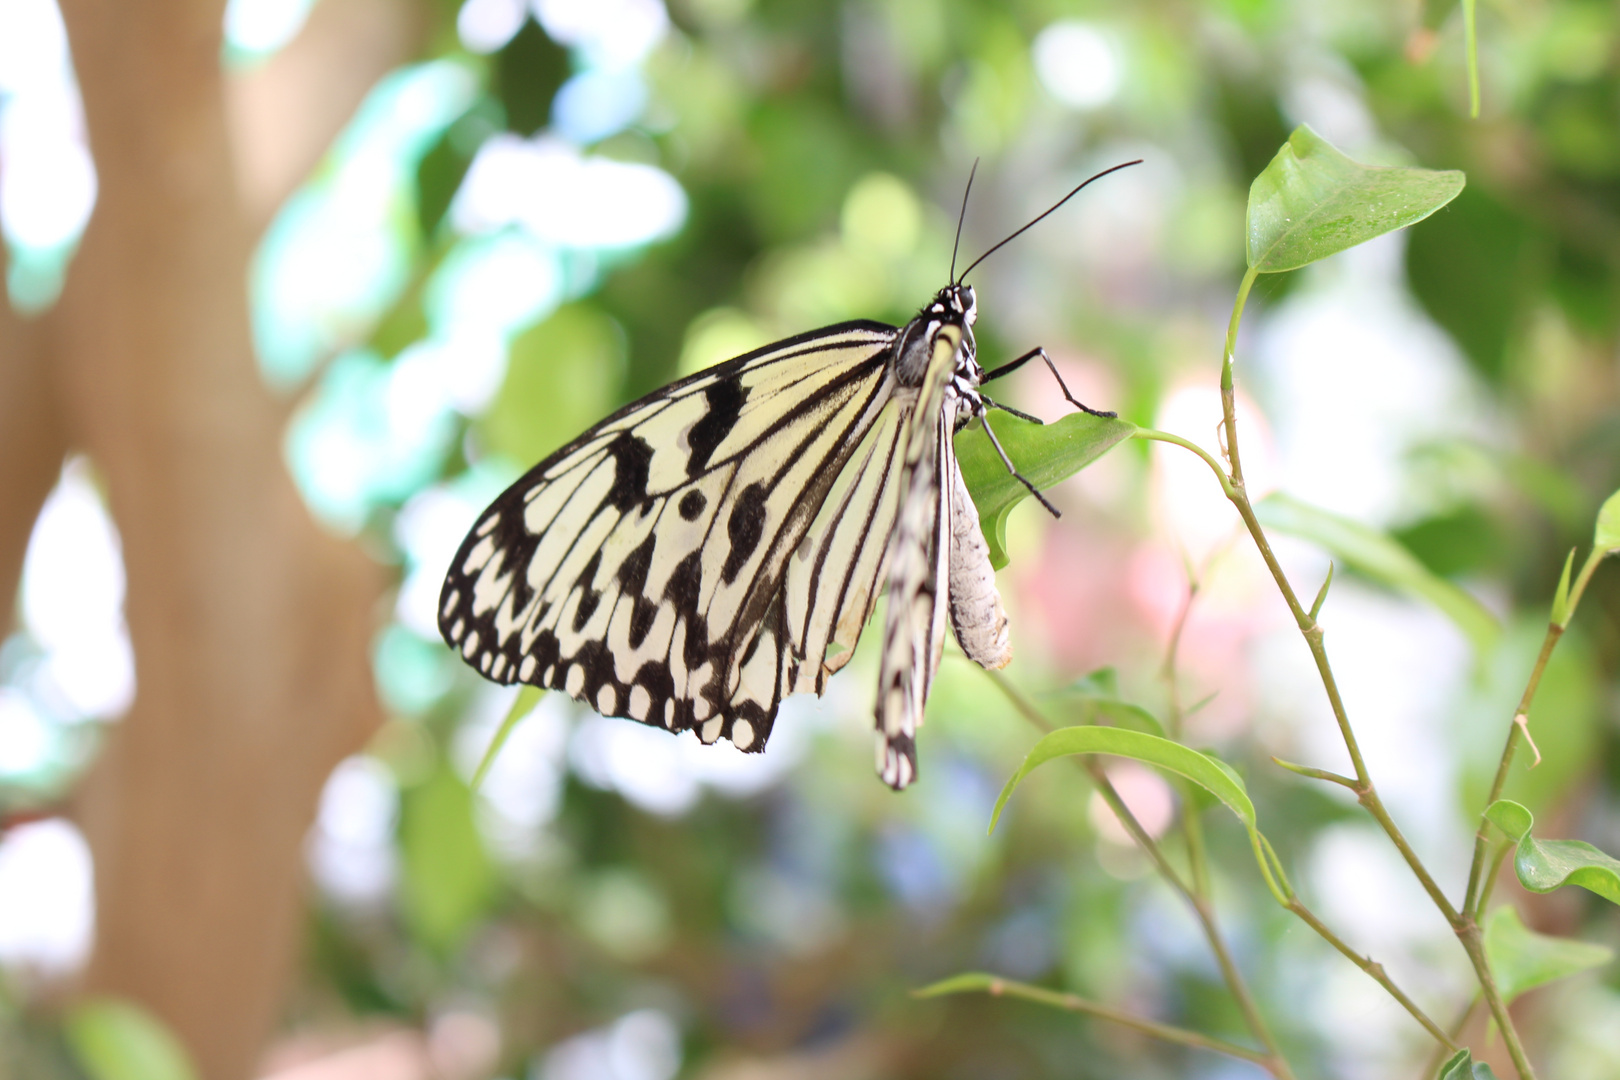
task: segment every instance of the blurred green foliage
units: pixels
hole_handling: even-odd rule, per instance
[[[827,5],[781,0],[678,0],[669,36],[645,63],[650,99],[639,121],[586,149],[671,171],[690,201],[681,232],[648,249],[602,254],[561,306],[511,336],[503,383],[445,469],[473,460],[521,470],[618,406],[682,374],[792,332],[851,317],[904,321],[945,279],[962,180],[981,159],[958,266],[1016,227],[1093,169],[1143,155],[1105,217],[1080,202],[978,271],[980,357],[990,366],[1035,344],[1086,364],[1106,406],[1146,425],[1189,379],[1212,385],[1230,296],[1243,266],[1242,194],[1304,119],[1364,162],[1466,171],[1468,188],[1398,245],[1411,300],[1450,337],[1487,402],[1497,433],[1414,445],[1403,467],[1422,496],[1382,521],[1409,577],[1449,596],[1471,590],[1515,628],[1461,678],[1442,738],[1461,768],[1434,763],[1432,784],[1457,788],[1450,813],[1476,812],[1566,549],[1588,534],[1598,499],[1620,483],[1620,397],[1612,371],[1620,313],[1620,132],[1611,115],[1619,80],[1607,7],[1571,2],[1480,12],[1485,116],[1469,122],[1459,17],[1454,7],[1214,1],[1193,6],[886,0]],[[686,1076],[727,1076],[746,1059],[812,1076],[1211,1076],[1212,1059],[1017,1002],[909,1000],[905,990],[958,971],[982,969],[1142,1007],[1182,1026],[1242,1040],[1243,1024],[1175,900],[1144,878],[1145,862],[1101,827],[1089,789],[1077,775],[1033,779],[993,841],[981,839],[996,792],[1037,737],[970,666],[948,658],[931,701],[921,786],[897,800],[868,776],[862,731],[873,660],[862,648],[824,706],[782,718],[813,730],[790,777],[739,795],[708,779],[677,813],[651,812],[590,759],[600,721],[558,705],[568,749],[550,751],[556,808],[528,826],[499,821],[499,766],[477,795],[460,778],[493,733],[487,689],[449,657],[427,668],[401,640],[381,651],[415,690],[388,698],[413,736],[374,748],[399,777],[397,901],[358,909],[325,900],[315,918],[299,1023],[338,1009],[424,1022],[451,1001],[474,1002],[503,1032],[498,1075],[547,1077],[548,1046],[650,1004],[678,1020]],[[1535,715],[1542,767],[1515,773],[1509,792],[1547,814],[1584,792],[1595,832],[1614,837],[1612,676],[1620,664],[1615,585],[1600,571],[1582,617],[1549,671]],[[1300,995],[1304,969],[1340,962],[1269,905],[1241,826],[1208,816],[1214,872],[1258,996],[1302,1074],[1325,1075],[1355,1023]],[[583,62],[530,21],[483,66],[483,97],[428,149],[415,173],[425,281],[455,241],[448,209],[480,146],[496,132],[545,133],[558,89]],[[1244,719],[1201,737],[1237,766],[1297,888],[1320,842],[1357,819],[1335,796],[1273,771]],[[1121,666],[1119,685],[1041,700],[1064,723],[1162,701],[1163,630],[1123,623],[1088,657]],[[1037,36],[1059,19],[1094,30],[1119,62],[1119,84],[1094,105],[1066,105],[1040,64]],[[1119,554],[1152,533],[1148,454],[1115,452],[1113,492],[1063,504]],[[1076,675],[1069,644],[1042,638],[1027,598],[1014,609],[1021,687],[1063,686]],[[426,331],[418,286],[381,319],[371,347],[391,357]],[[1329,279],[1313,269],[1266,279],[1249,306],[1254,327]],[[1060,542],[1016,535],[1004,592],[1075,572],[1061,565],[1019,568]],[[1388,1061],[1425,1052],[1415,1030],[1394,1020]],[[1043,401],[1037,375],[1009,391],[1027,409]],[[1020,511],[1008,532],[1068,529]],[[1237,693],[1203,674],[1192,698]],[[447,6],[432,41],[454,42]],[[1612,935],[1614,917],[1592,907],[1586,917]],[[1412,956],[1394,966],[1427,989]],[[372,522],[380,547],[389,545],[387,514]],[[1333,588],[1377,589],[1376,573]],[[521,724],[503,755],[523,756]]]
[[[976,270],[979,356],[989,368],[1039,343],[1086,379],[1079,396],[1146,426],[1186,387],[1214,388],[1229,307],[1244,266],[1243,192],[1306,120],[1361,162],[1465,171],[1462,194],[1389,246],[1400,301],[1437,326],[1468,376],[1479,425],[1455,431],[1439,415],[1467,403],[1424,400],[1437,429],[1402,449],[1396,506],[1372,526],[1402,571],[1335,583],[1322,620],[1405,593],[1458,596],[1508,629],[1442,687],[1412,678],[1438,759],[1402,769],[1425,858],[1471,834],[1569,547],[1588,544],[1599,501],[1620,484],[1620,71],[1612,6],[1583,0],[1481,7],[1482,118],[1469,121],[1460,16],[1454,4],[1210,0],[1189,4],[1048,0],[670,0],[671,32],[643,65],[649,100],[636,121],[583,149],[668,170],[689,200],[681,231],[652,247],[561,255],[563,301],[510,333],[499,390],[417,469],[471,505],[617,407],[684,373],[784,335],[847,318],[907,319],[945,280],[963,182],[979,159],[959,267],[1101,166],[1147,158]],[[317,897],[291,1027],[381,1017],[416,1026],[456,1009],[493,1019],[502,1037],[487,1076],[574,1080],[547,1056],[563,1041],[653,1007],[680,1025],[683,1077],[1149,1077],[1227,1075],[1220,1060],[1026,1003],[965,997],[919,1003],[907,990],[961,971],[984,970],[1119,1003],[1225,1039],[1244,1040],[1244,1026],[1186,912],[1110,825],[1081,775],[1047,769],[1022,787],[993,840],[983,837],[998,792],[1039,736],[961,656],[948,654],[930,702],[920,785],[897,799],[870,776],[871,645],[863,645],[821,705],[785,710],[775,740],[799,736],[791,773],[750,788],[669,748],[640,759],[690,797],[661,811],[613,773],[616,738],[586,711],[545,701],[522,725],[480,793],[466,782],[508,703],[435,643],[396,623],[378,637],[378,682],[393,719],[369,751],[393,777],[384,829],[393,875],[381,898]],[[1060,495],[1061,524],[1024,509],[1006,518],[1017,682],[1058,723],[1170,711],[1162,669],[1171,618],[1139,597],[1153,557],[1182,568],[1157,507],[1153,456],[1128,444]],[[1206,814],[1216,895],[1257,998],[1301,1076],[1412,1074],[1427,1051],[1416,1025],[1341,1007],[1370,983],[1270,902],[1241,824]],[[1359,841],[1364,821],[1338,791],[1274,770],[1266,758],[1319,752],[1317,697],[1290,696],[1282,732],[1243,664],[1265,648],[1260,616],[1224,611],[1205,634],[1244,640],[1183,676],[1189,741],[1233,764],[1294,885],[1325,910],[1367,905],[1323,864]],[[496,136],[547,136],[559,89],[587,63],[530,20],[493,56],[468,57],[456,42],[454,4],[424,5],[432,57],[455,56],[481,79],[478,97],[415,161],[410,282],[364,332],[367,359],[338,361],[337,376],[373,378],[431,332],[423,296],[458,244],[453,203],[480,149]],[[1514,769],[1507,795],[1613,853],[1620,845],[1615,677],[1620,668],[1620,581],[1600,568],[1531,716],[1543,763]],[[1374,912],[1356,929],[1427,1007],[1455,992],[1460,968],[1443,921],[1422,933]],[[1240,390],[1280,409],[1252,356],[1268,327],[1353,265],[1340,259],[1257,284],[1237,354]],[[1040,34],[1065,19],[1096,33],[1118,65],[1118,84],[1089,105],[1066,101],[1039,56]],[[371,548],[436,581],[443,567],[417,566],[399,538],[423,479],[382,494],[361,533]],[[1620,937],[1613,906],[1563,893],[1560,907],[1528,902],[1526,924],[1605,941]],[[1559,1008],[1527,1019],[1527,1038],[1568,1076],[1600,1076],[1589,1060],[1563,1056]],[[1620,1011],[1620,978],[1611,967],[1549,990]],[[1033,363],[1009,399],[1054,421],[1065,411]],[[1072,685],[1081,672],[1117,664],[1116,683]],[[1388,705],[1375,672],[1361,701],[1368,715]],[[1214,450],[1214,413],[1191,437]]]

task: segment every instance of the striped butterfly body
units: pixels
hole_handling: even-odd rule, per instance
[[[488,679],[558,689],[601,712],[761,752],[785,695],[823,691],[828,678],[847,662],[886,582],[888,594],[876,708],[878,772],[891,787],[901,790],[917,776],[914,736],[941,656],[947,619],[966,655],[988,668],[1010,661],[1007,623],[974,506],[952,450],[954,433],[992,405],[978,390],[986,374],[975,359],[975,292],[957,278],[902,328],[860,320],[791,337],[680,380],[620,410],[531,469],[482,513],[449,567],[440,598],[439,625],[446,642]],[[1036,349],[995,372],[997,376],[1044,352]]]

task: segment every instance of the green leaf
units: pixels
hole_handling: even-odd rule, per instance
[[[1498,800],[1487,808],[1484,816],[1516,842],[1527,837],[1533,824],[1533,815],[1525,806],[1510,800]]]
[[[1436,1080],[1497,1080],[1493,1070],[1485,1063],[1473,1061],[1470,1051],[1463,1048],[1443,1064]]]
[[[1485,816],[1516,841],[1515,870],[1521,884],[1531,892],[1546,893],[1566,885],[1578,885],[1616,904],[1620,904],[1620,861],[1583,841],[1561,840],[1540,841],[1530,835],[1534,817],[1526,807],[1509,800],[1499,800],[1486,809]]]
[[[1529,989],[1606,964],[1613,959],[1614,951],[1603,945],[1540,934],[1524,926],[1513,905],[1503,905],[1492,912],[1488,919],[1484,936],[1485,945],[1498,988],[1505,1001],[1510,1001]]]
[[[1594,536],[1594,547],[1606,553],[1612,553],[1620,549],[1620,491],[1617,491],[1606,500],[1599,511]]]
[[[1295,269],[1424,219],[1457,196],[1466,183],[1463,172],[1360,165],[1342,153],[1306,125],[1300,125],[1251,185],[1246,222],[1248,266],[1268,274]]]
[[[446,952],[455,946],[488,905],[497,881],[475,824],[472,792],[454,771],[443,763],[430,777],[404,792],[400,823],[403,872],[402,897],[406,919],[415,936],[429,946]]]
[[[1090,464],[1137,429],[1127,421],[1077,412],[1051,424],[1033,423],[1005,413],[996,413],[991,423],[994,434],[1018,470],[1039,489],[1051,487]],[[955,449],[964,479],[980,516],[981,529],[990,548],[992,565],[999,570],[1008,563],[1005,547],[1005,517],[1017,503],[1028,496],[1028,490],[1010,474],[977,420],[955,436]]]
[[[1246,827],[1255,859],[1268,887],[1279,904],[1286,906],[1293,892],[1272,849],[1258,829],[1254,807],[1241,777],[1225,762],[1165,738],[1143,732],[1110,727],[1080,726],[1059,729],[1042,737],[1004,787],[994,806],[990,828],[992,833],[1004,807],[1023,778],[1040,765],[1059,757],[1077,754],[1108,754],[1133,759],[1159,768],[1192,782],[1227,806]]]
[[[128,1001],[110,998],[93,998],[77,1004],[64,1019],[64,1031],[68,1043],[86,1074],[93,1080],[195,1080],[197,1075],[183,1047],[169,1029],[147,1011]]]
[[[1258,517],[1268,528],[1309,540],[1360,573],[1404,593],[1432,604],[1459,627],[1480,655],[1491,651],[1501,631],[1496,618],[1468,593],[1430,572],[1412,553],[1383,532],[1278,492],[1263,499],[1255,506]]]
[[[1144,762],[1188,779],[1209,791],[1231,809],[1251,832],[1256,828],[1255,810],[1240,777],[1224,762],[1162,737],[1118,728],[1079,726],[1059,729],[1044,736],[1029,753],[1020,768],[1006,784],[995,805],[990,828],[992,832],[1005,805],[1023,778],[1040,765],[1059,757],[1077,754],[1111,754]]]
[[[478,791],[494,760],[517,723],[528,716],[535,707],[544,691],[541,687],[523,685],[511,707],[489,744],[474,773],[469,785],[472,791]]]

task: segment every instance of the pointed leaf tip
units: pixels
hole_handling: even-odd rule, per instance
[[[1524,925],[1514,907],[1509,903],[1493,911],[1487,920],[1484,937],[1486,949],[1502,998],[1509,1002],[1522,993],[1541,985],[1607,964],[1613,959],[1614,951],[1607,946],[1537,933]]]
[[[1279,492],[1267,496],[1254,506],[1258,517],[1265,526],[1315,543],[1350,568],[1389,587],[1429,603],[1451,619],[1468,638],[1479,656],[1490,655],[1501,629],[1494,615],[1469,593],[1430,571],[1407,547],[1381,531]]]
[[[1567,556],[1556,591],[1550,615],[1550,621],[1561,627],[1567,626],[1570,615],[1568,606],[1571,572],[1576,550],[1572,548]]]

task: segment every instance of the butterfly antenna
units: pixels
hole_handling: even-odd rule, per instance
[[[1012,241],[1058,209],[1087,186],[1097,180],[1119,170],[1142,163],[1142,159],[1137,159],[1107,168],[1092,176],[1080,184],[1047,210],[993,246],[967,267],[962,273],[960,279],[955,279],[958,284],[975,268],[992,254]]]
[[[980,158],[976,158],[970,171],[962,202],[953,248],[950,273],[950,280],[955,281],[955,266],[965,217],[965,213],[972,184]]]

